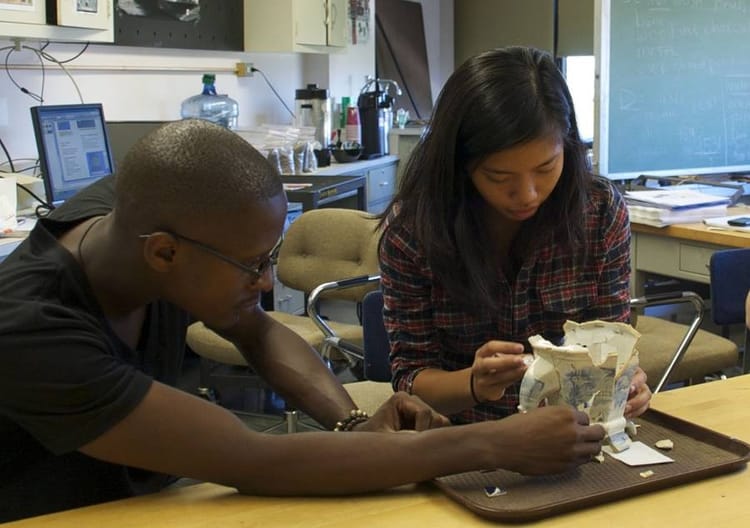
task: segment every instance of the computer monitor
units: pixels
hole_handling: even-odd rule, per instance
[[[164,124],[164,121],[107,121],[106,124],[111,150],[113,155],[114,163],[116,167],[120,166],[125,156],[132,146],[142,137]]]
[[[95,181],[114,172],[114,164],[106,128],[102,105],[97,103],[87,104],[36,106],[31,108],[31,114],[38,150],[41,171],[48,203],[55,207]]]

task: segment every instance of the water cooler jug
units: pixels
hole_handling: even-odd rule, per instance
[[[202,79],[203,85],[202,93],[190,97],[184,100],[181,105],[181,116],[183,119],[188,118],[196,118],[210,121],[230,129],[236,129],[238,120],[238,104],[235,100],[224,94],[217,94],[214,84],[215,80],[215,74],[204,74]]]

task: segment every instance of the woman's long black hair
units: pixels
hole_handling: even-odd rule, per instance
[[[447,289],[450,296],[468,307],[496,308],[497,262],[488,248],[487,230],[482,228],[482,200],[471,180],[469,171],[487,155],[534,140],[559,135],[564,145],[564,163],[561,178],[550,196],[543,204],[534,218],[524,223],[513,249],[516,253],[528,250],[523,241],[553,235],[556,241],[573,249],[584,247],[584,211],[592,176],[586,160],[586,148],[579,135],[572,99],[562,74],[549,54],[533,48],[509,47],[484,52],[467,60],[448,79],[436,103],[429,127],[409,158],[396,195],[381,219],[383,224],[396,205],[399,213],[389,221],[389,229],[403,224],[414,234],[436,276]]]

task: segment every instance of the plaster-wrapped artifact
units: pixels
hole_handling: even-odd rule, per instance
[[[534,360],[525,373],[520,389],[519,411],[523,412],[536,407],[546,399],[547,404],[569,404],[589,415],[591,423],[601,424],[607,432],[607,439],[615,450],[620,451],[630,447],[630,439],[625,431],[627,420],[623,417],[631,380],[638,365],[638,354],[634,346],[641,335],[628,324],[597,321],[579,324],[568,320],[563,327],[565,334],[563,345],[557,346],[538,335],[528,338],[534,350]]]

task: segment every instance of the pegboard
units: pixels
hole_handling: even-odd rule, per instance
[[[159,0],[115,0],[116,15],[114,21],[115,45],[167,48],[243,51],[244,46],[243,27],[243,0],[199,0],[181,1]],[[189,9],[199,8],[197,14]]]

